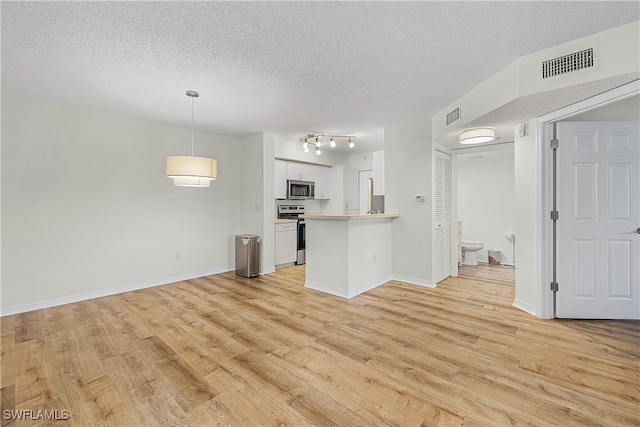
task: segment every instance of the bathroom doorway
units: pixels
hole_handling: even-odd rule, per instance
[[[461,241],[471,242],[465,246],[472,248],[482,246],[475,254],[467,254],[462,267],[465,275],[472,275],[475,269],[473,265],[466,265],[475,258],[480,266],[491,266],[489,256],[491,250],[492,262],[499,262],[500,266],[514,268],[516,263],[515,244],[515,162],[513,141],[482,147],[456,150],[457,192],[457,215],[461,230]],[[478,269],[478,273],[486,274],[487,268]]]

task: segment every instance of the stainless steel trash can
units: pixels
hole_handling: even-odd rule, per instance
[[[259,276],[260,244],[260,237],[256,235],[246,234],[235,235],[235,253],[236,275],[249,278]]]

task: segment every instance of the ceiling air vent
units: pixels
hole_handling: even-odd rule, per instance
[[[460,108],[458,107],[446,115],[446,124],[447,126],[451,124],[460,119]]]
[[[584,50],[545,61],[542,64],[542,78],[545,79],[562,75],[568,73],[589,68],[594,67],[595,63],[595,55],[593,47]]]

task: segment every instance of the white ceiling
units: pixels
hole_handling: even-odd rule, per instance
[[[611,1],[575,2],[163,2],[1,2],[2,35],[2,90],[188,128],[191,119],[190,100],[184,93],[189,88],[202,94],[195,102],[195,128],[227,136],[242,137],[259,132],[270,132],[287,141],[311,133],[355,133],[360,150],[380,149],[384,127],[393,123],[428,119],[462,95],[521,56],[639,19],[639,3]]]

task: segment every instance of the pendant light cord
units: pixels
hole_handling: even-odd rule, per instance
[[[194,111],[194,101],[193,97],[191,97],[192,101],[192,130],[191,134],[192,134],[191,142],[192,150],[191,155],[193,158],[194,154]]]

